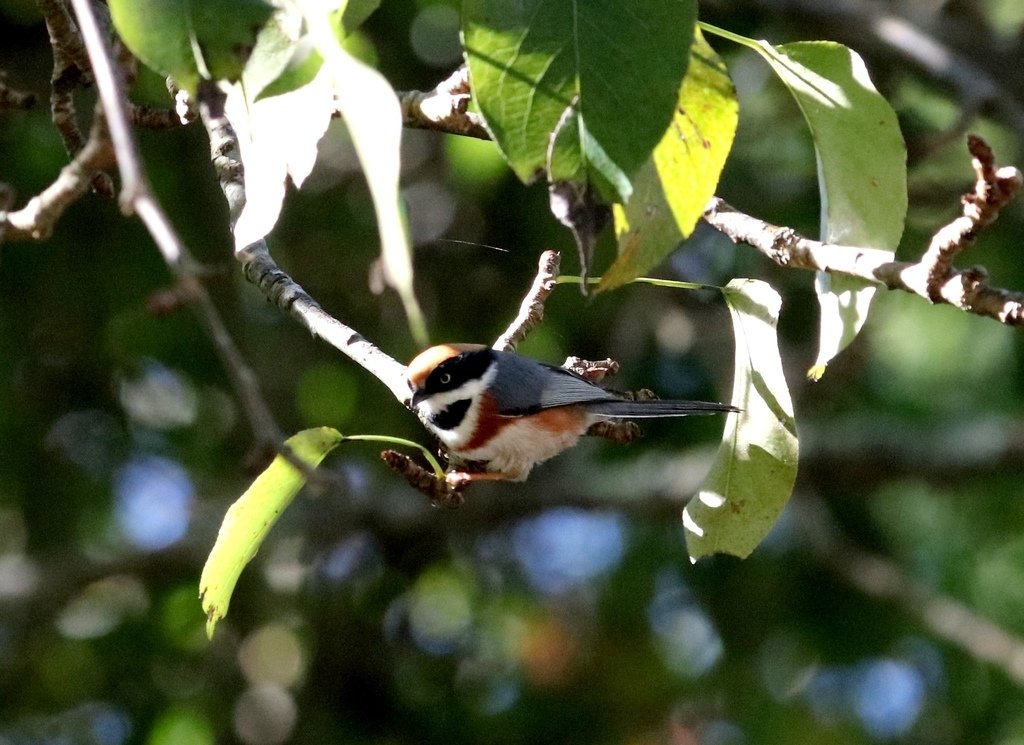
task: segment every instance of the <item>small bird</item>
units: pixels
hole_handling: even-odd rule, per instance
[[[407,367],[412,407],[430,431],[437,436],[457,464],[478,464],[484,468],[481,472],[451,471],[446,479],[451,486],[462,486],[473,480],[525,480],[532,468],[574,445],[593,424],[606,420],[668,417],[733,412],[738,409],[722,403],[667,400],[627,400],[601,388],[572,371],[509,352],[500,351],[483,345],[453,343],[430,347],[414,358]]]

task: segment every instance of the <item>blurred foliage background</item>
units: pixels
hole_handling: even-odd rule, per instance
[[[371,445],[348,443],[326,461],[345,486],[301,495],[242,579],[214,642],[206,642],[197,594],[198,574],[225,509],[254,476],[251,437],[211,345],[189,311],[158,313],[154,299],[172,280],[140,222],[120,216],[115,202],[92,196],[73,207],[48,241],[3,245],[0,263],[0,743],[128,743],[673,743],[1024,743],[1024,338],[1021,331],[891,292],[879,297],[866,330],[817,385],[803,380],[815,353],[816,311],[811,274],[781,269],[703,228],[660,270],[664,276],[721,284],[734,276],[762,276],[783,292],[782,342],[801,435],[801,472],[790,510],[750,560],[687,561],[679,512],[711,462],[720,421],[654,423],[631,449],[590,441],[537,470],[528,483],[477,487],[460,510],[434,509],[381,464]],[[968,128],[986,136],[1003,164],[1024,158],[1024,7],[1016,0],[845,0],[708,0],[700,13],[714,24],[774,42],[828,37],[857,48],[902,120],[910,155],[911,209],[901,257],[915,258],[973,180],[963,135]],[[490,143],[408,130],[404,145],[403,183],[416,250],[417,283],[435,341],[493,339],[513,316],[543,248],[560,248],[567,272],[576,269],[571,238],[548,214],[546,188],[516,183]],[[239,276],[203,130],[140,132],[146,166],[165,208],[194,252],[214,270],[208,283],[285,431],[315,425],[428,440],[421,427],[373,378],[303,332]],[[522,351],[557,362],[568,354],[621,361],[620,388],[652,387],[665,397],[727,397],[733,348],[727,313],[716,295],[636,287],[588,300],[564,285]],[[330,311],[403,360],[416,353],[395,296],[372,292],[378,247],[369,197],[343,126],[332,126],[308,186],[291,195],[270,244],[279,262]],[[743,210],[814,236],[819,211],[813,151],[799,112],[759,58],[715,40],[740,90],[740,130],[718,193]],[[19,205],[53,180],[67,158],[46,107],[51,65],[46,30],[31,0],[0,0],[0,66],[15,86],[39,93],[36,109],[0,114],[0,179],[15,186]],[[457,2],[386,0],[358,36],[359,49],[400,89],[429,89],[459,64]],[[998,286],[1024,289],[1024,208],[1017,202],[962,260],[987,266]],[[161,79],[144,73],[133,94],[137,101],[168,105]],[[599,248],[598,269],[611,258],[611,241]],[[92,108],[88,91],[77,99],[83,119]]]

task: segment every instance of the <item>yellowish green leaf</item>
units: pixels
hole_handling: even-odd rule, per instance
[[[200,599],[207,618],[207,633],[211,638],[217,622],[226,615],[233,590],[242,571],[256,553],[270,529],[306,482],[307,476],[280,454],[255,480],[242,496],[232,504],[225,516],[216,541],[203,569],[200,581]],[[311,469],[319,465],[323,458],[344,439],[338,431],[326,426],[302,431],[288,439],[285,444],[294,456]]]
[[[618,240],[618,258],[604,274],[600,290],[612,289],[629,282],[658,264],[674,251],[680,242],[690,235],[717,186],[719,177],[731,148],[738,121],[738,104],[734,87],[724,63],[696,28],[687,72],[680,90],[678,106],[669,127],[646,163],[633,179],[633,193],[626,206],[614,205],[615,230]]]

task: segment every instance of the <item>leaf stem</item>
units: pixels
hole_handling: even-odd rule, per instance
[[[380,442],[412,448],[420,450],[433,469],[436,476],[440,479],[445,479],[445,473],[439,462],[428,449],[416,442],[396,437],[384,435],[353,435],[349,436],[344,436],[343,440],[358,441]]]
[[[756,40],[735,33],[699,20],[697,24],[702,30],[734,42],[763,53],[761,43]]]
[[[632,280],[630,282],[677,289],[698,290],[702,289],[723,291],[724,288],[714,285],[646,277],[640,277]],[[559,284],[580,284],[583,282],[582,278],[576,275],[559,275],[555,282]],[[598,277],[596,278],[588,278],[586,281],[588,285],[598,285],[603,279]]]

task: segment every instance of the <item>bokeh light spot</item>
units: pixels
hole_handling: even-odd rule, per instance
[[[249,682],[255,685],[266,683],[287,687],[298,681],[305,671],[305,660],[303,650],[298,638],[291,630],[279,624],[270,624],[248,635],[239,647],[238,655],[240,667]]]
[[[589,512],[571,508],[552,509],[520,523],[514,529],[513,540],[514,552],[530,583],[545,594],[563,593],[604,573],[618,565],[624,550],[624,530],[621,518],[615,514]]]
[[[137,547],[147,550],[160,550],[182,539],[187,530],[191,506],[194,499],[194,489],[187,473],[177,462],[157,455],[143,455],[135,458],[119,469],[115,476],[115,513],[117,522],[124,535]]]
[[[448,654],[455,650],[466,637],[472,625],[472,611],[470,591],[466,580],[450,569],[437,567],[428,570],[421,575],[411,592],[408,607],[408,617],[410,632],[417,646],[431,654],[439,655]]]
[[[240,740],[250,745],[276,745],[287,740],[291,735],[297,720],[297,706],[292,696],[285,689],[272,685],[263,685],[246,690],[237,700],[234,709],[234,729]]]
[[[854,710],[868,732],[878,738],[892,738],[906,734],[917,720],[923,705],[926,689],[922,675],[912,666],[902,661],[890,659],[868,661],[859,671],[853,692]]]
[[[413,20],[410,29],[410,42],[415,55],[428,64],[438,67],[443,67],[455,64],[461,59],[462,51],[459,39],[459,14],[453,7],[438,4],[423,8]]]

